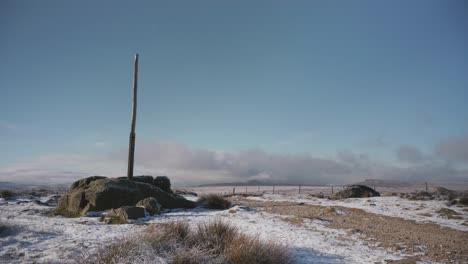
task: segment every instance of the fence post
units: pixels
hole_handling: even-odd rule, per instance
[[[425,187],[427,193],[428,191],[428,184],[429,183],[425,182]]]
[[[334,193],[334,188],[332,184],[331,188],[332,196]]]
[[[275,194],[275,185],[273,185],[273,194]]]
[[[233,194],[235,194],[235,187],[233,187]]]
[[[301,185],[299,185],[299,190],[298,192],[300,195],[301,191]]]

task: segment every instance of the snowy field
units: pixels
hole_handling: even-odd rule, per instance
[[[293,256],[293,263],[384,263],[385,260],[400,259],[406,256],[393,252],[363,240],[358,236],[342,230],[328,228],[325,222],[314,220],[307,221],[302,225],[295,225],[283,220],[286,216],[271,214],[252,208],[237,205],[229,210],[218,211],[199,208],[188,210],[178,210],[166,211],[161,215],[147,218],[121,225],[107,225],[100,222],[97,217],[66,218],[47,214],[53,207],[38,204],[29,199],[18,199],[7,202],[0,197],[0,223],[8,224],[15,227],[10,234],[0,236],[0,263],[72,263],[82,255],[93,253],[100,247],[125,236],[145,229],[146,224],[181,220],[185,220],[194,225],[200,222],[221,219],[239,227],[244,232],[267,241],[274,241],[288,246]],[[340,206],[363,209],[372,213],[434,223],[454,229],[467,231],[468,227],[461,224],[468,219],[467,212],[455,207],[450,207],[463,215],[464,220],[446,219],[433,213],[446,205],[439,201],[411,201],[396,197],[380,197],[365,199],[349,199],[341,201],[314,198],[304,195],[290,194],[265,194],[260,197],[247,197],[247,199],[266,201],[290,201],[302,203],[329,206]],[[45,201],[51,197],[41,197],[40,200]],[[434,214],[432,217],[422,215]]]
[[[434,223],[446,227],[463,231],[468,231],[468,226],[463,224],[468,223],[468,212],[463,210],[465,207],[452,206],[448,207],[445,201],[432,200],[426,201],[414,201],[394,196],[389,196],[365,198],[350,198],[343,200],[338,200],[322,199],[305,195],[269,194],[265,194],[260,197],[248,197],[248,199],[262,201],[282,201],[303,203],[312,205],[333,206],[338,206],[362,209],[371,213],[407,219],[425,223]],[[461,219],[449,219],[435,212],[443,208],[448,208],[456,212]]]

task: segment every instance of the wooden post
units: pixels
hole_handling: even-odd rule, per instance
[[[275,194],[275,185],[273,185],[273,194]]]
[[[135,139],[136,112],[137,114],[137,86],[138,64],[138,54],[139,53],[135,54],[134,64],[134,68],[133,91],[132,111],[131,118],[131,129],[129,139],[129,146],[128,165],[127,178],[131,181],[133,177],[134,161]]]
[[[299,185],[299,190],[298,192],[300,195],[301,191],[301,185]]]
[[[334,194],[334,188],[332,184],[331,189],[331,193]]]
[[[425,189],[427,193],[428,191],[428,184],[429,183],[425,182]]]
[[[235,194],[235,187],[233,187],[233,194]]]

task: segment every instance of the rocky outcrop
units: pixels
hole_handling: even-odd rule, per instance
[[[152,197],[148,197],[140,201],[136,204],[136,206],[145,208],[147,212],[151,215],[158,214],[160,214],[160,205],[156,199]]]
[[[371,197],[380,196],[380,193],[369,187],[364,185],[352,185],[350,186],[349,186],[345,189],[337,193],[332,197],[335,199],[358,198],[364,198]]]
[[[107,213],[106,218],[109,218],[109,223],[121,224],[126,223],[127,223],[129,219],[136,219],[145,217],[145,209],[141,207],[131,206],[123,206],[123,207],[116,209],[112,209]]]
[[[95,176],[83,179],[72,184],[69,191],[63,195],[59,200],[55,211],[60,214],[71,216],[85,215],[88,211],[101,211],[116,208],[123,206],[133,206],[141,200],[150,197],[154,197],[163,208],[191,208],[195,207],[195,203],[186,199],[182,196],[174,195],[163,190],[149,183],[134,181],[122,178],[107,178],[99,176]]]
[[[171,189],[171,183],[168,177],[166,176],[157,176],[154,180],[154,185],[169,193],[173,193],[173,191]]]

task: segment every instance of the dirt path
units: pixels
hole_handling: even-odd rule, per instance
[[[318,219],[328,223],[327,227],[332,228],[349,230],[350,233],[356,233],[361,234],[363,239],[370,242],[377,242],[383,247],[409,254],[421,253],[421,260],[427,260],[456,263],[468,263],[468,232],[460,231],[448,228],[441,227],[435,224],[427,223],[421,223],[396,217],[392,217],[369,213],[359,209],[335,206],[329,207],[314,205],[309,205],[287,202],[266,202],[247,200],[241,200],[240,203],[247,206],[258,208],[267,212],[283,215],[294,216],[285,220],[296,224],[301,225],[305,219]]]

